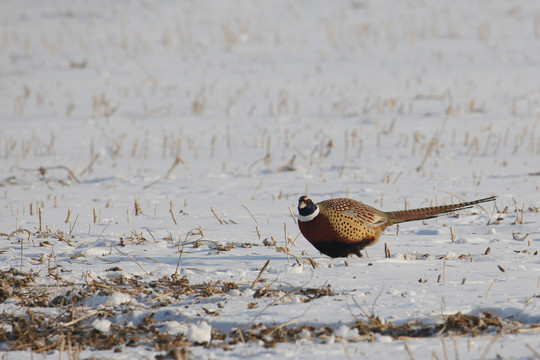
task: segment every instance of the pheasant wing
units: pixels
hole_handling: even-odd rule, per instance
[[[337,198],[323,201],[317,204],[319,206],[331,210],[339,212],[342,214],[349,216],[361,222],[365,226],[370,228],[375,227],[382,226],[388,223],[388,218],[380,211],[372,207],[357,201],[345,198]]]

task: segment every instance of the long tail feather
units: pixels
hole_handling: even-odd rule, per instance
[[[493,196],[468,202],[464,202],[456,204],[422,208],[408,210],[387,212],[386,213],[389,219],[390,224],[393,224],[410,221],[427,219],[434,218],[442,214],[469,208],[476,204],[492,201],[496,200],[496,196]]]

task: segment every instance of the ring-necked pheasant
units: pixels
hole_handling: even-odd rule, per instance
[[[331,257],[346,257],[352,254],[361,255],[361,250],[376,243],[384,230],[389,226],[403,222],[433,218],[443,214],[472,207],[473,205],[495,200],[496,196],[456,204],[397,211],[385,212],[351,199],[343,198],[329,199],[316,204],[307,196],[301,196],[298,202],[298,224],[301,232],[310,243],[321,252]]]

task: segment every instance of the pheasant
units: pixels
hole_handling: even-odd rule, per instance
[[[346,257],[352,254],[362,257],[361,250],[376,243],[384,230],[391,225],[409,221],[434,218],[442,214],[469,208],[476,204],[487,202],[495,200],[496,196],[456,204],[397,211],[385,212],[351,199],[343,198],[329,199],[316,204],[307,196],[300,196],[298,204],[298,225],[303,236],[316,248],[322,253],[334,258],[339,257]]]

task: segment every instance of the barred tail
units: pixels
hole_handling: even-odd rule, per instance
[[[386,214],[389,219],[389,223],[393,224],[410,221],[427,219],[434,218],[442,214],[469,208],[476,204],[492,201],[496,200],[496,196],[493,196],[468,202],[464,202],[456,204],[422,208],[408,210],[387,212]]]

